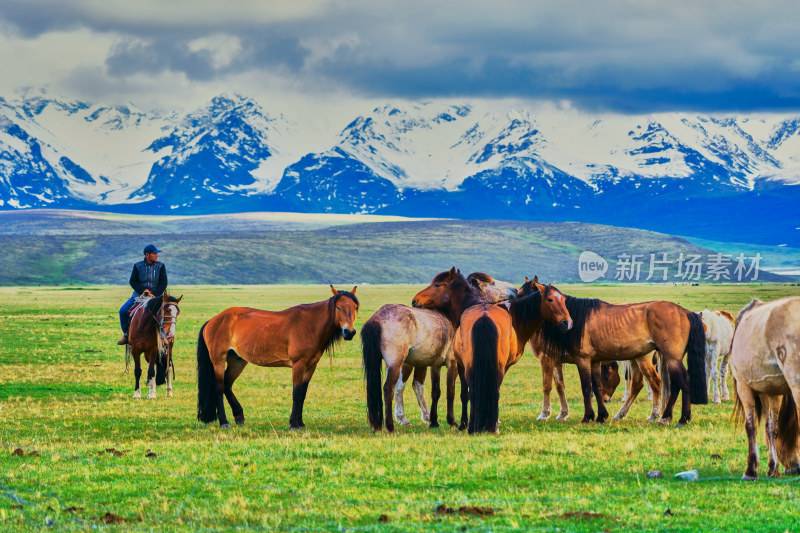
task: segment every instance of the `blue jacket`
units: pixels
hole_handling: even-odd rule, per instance
[[[146,288],[156,297],[160,297],[167,288],[167,275],[165,265],[158,261],[149,264],[143,260],[134,265],[130,279],[130,285],[137,294],[142,294]]]

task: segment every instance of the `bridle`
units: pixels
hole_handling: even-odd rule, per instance
[[[175,328],[180,310],[176,303],[172,302],[166,302],[161,308],[155,318],[159,326],[159,333],[162,340],[174,339]],[[172,311],[170,314],[169,318],[165,323],[164,310],[166,307],[170,307]],[[172,326],[168,335],[164,328],[165,324]]]

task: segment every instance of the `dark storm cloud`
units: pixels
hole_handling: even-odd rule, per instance
[[[184,2],[148,5],[138,10],[114,10],[98,0],[78,0],[68,3],[51,0],[4,0],[0,5],[0,25],[31,39],[50,31],[84,28],[116,37],[108,53],[105,68],[109,77],[121,79],[132,74],[174,72],[194,81],[224,81],[228,75],[262,71],[288,78],[294,87],[338,87],[363,96],[417,98],[463,96],[568,99],[584,107],[630,111],[682,109],[714,110],[799,109],[800,103],[800,43],[795,32],[800,23],[800,2],[780,0],[764,0],[757,5],[739,0],[659,3],[647,0],[486,2],[409,0],[405,3],[300,1],[290,4],[246,2]],[[214,49],[195,44],[214,35],[236,38],[237,48],[221,61]]]

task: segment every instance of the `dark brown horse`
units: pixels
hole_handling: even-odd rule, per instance
[[[462,385],[462,416],[460,429],[468,428],[470,433],[486,431],[497,432],[499,406],[499,388],[507,370],[521,358],[526,341],[547,321],[567,329],[573,325],[561,294],[553,288],[537,284],[538,292],[525,298],[513,300],[507,308],[482,302],[477,292],[460,273],[454,269],[436,275],[428,287],[419,292],[413,299],[412,304],[416,307],[438,309],[448,317],[456,328],[454,343],[454,355]],[[471,408],[467,417],[467,404],[471,402]]]
[[[206,424],[217,419],[223,429],[230,427],[225,412],[223,394],[227,399],[237,424],[244,424],[243,408],[233,393],[232,386],[248,363],[269,367],[288,367],[292,369],[293,391],[293,404],[290,419],[290,429],[304,428],[303,407],[310,380],[323,353],[331,349],[339,339],[351,340],[356,332],[354,325],[359,307],[355,286],[351,291],[338,291],[331,285],[332,297],[316,303],[299,305],[277,312],[238,307],[227,309],[204,324],[200,330],[197,353],[198,377],[198,419]]]
[[[181,298],[172,297],[165,291],[161,298],[153,298],[146,301],[137,309],[131,319],[128,336],[130,342],[126,347],[126,359],[133,357],[134,363],[135,389],[134,398],[141,398],[140,379],[142,373],[140,357],[143,353],[148,364],[147,382],[149,387],[148,399],[156,399],[156,386],[167,383],[166,397],[172,397],[172,378],[168,370],[173,366],[172,353]]]
[[[617,360],[636,360],[643,372],[650,369],[643,367],[653,349],[661,353],[661,381],[662,395],[670,395],[659,423],[669,424],[672,418],[673,408],[679,392],[683,392],[680,424],[686,424],[691,418],[691,403],[704,404],[708,402],[705,372],[705,336],[700,316],[672,302],[662,301],[625,304],[612,304],[599,300],[566,296],[566,305],[576,325],[567,334],[546,324],[540,330],[536,346],[557,362],[568,363],[577,365],[581,381],[585,412],[582,423],[596,419],[591,403],[591,396],[594,389],[598,407],[597,422],[604,422],[608,416],[602,395],[600,363]],[[681,360],[688,351],[688,373]]]

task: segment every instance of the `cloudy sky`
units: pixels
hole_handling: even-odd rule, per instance
[[[131,100],[144,107],[190,106],[225,91],[302,105],[306,102],[335,104],[345,101],[454,98],[504,98],[565,101],[585,109],[636,112],[675,110],[722,111],[800,111],[800,3],[795,0],[674,0],[670,2],[645,0],[539,0],[510,2],[459,0],[349,1],[295,0],[278,2],[235,0],[221,2],[202,0],[1,0],[0,5],[0,96],[12,97],[25,88],[46,88],[49,94],[112,103]]]

